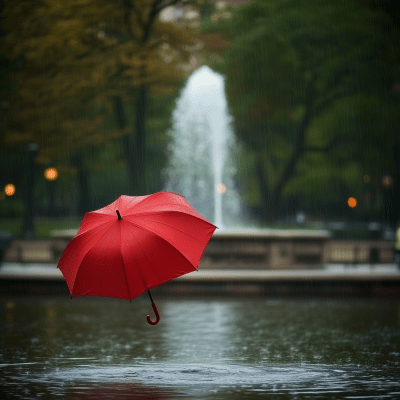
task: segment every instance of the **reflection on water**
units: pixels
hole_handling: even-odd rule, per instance
[[[279,301],[235,299],[214,300],[210,299],[184,300],[159,299],[158,304],[162,320],[156,327],[148,326],[145,317],[150,308],[147,299],[136,299],[132,303],[109,299],[12,298],[0,300],[0,398],[43,398],[104,399],[132,398],[149,399],[227,399],[242,399],[265,398],[277,395],[281,398],[353,398],[369,396],[387,398],[400,397],[400,308],[398,303],[374,301],[303,301],[289,300]]]

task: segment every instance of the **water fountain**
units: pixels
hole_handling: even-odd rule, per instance
[[[165,171],[167,184],[166,189],[183,195],[198,212],[215,224],[218,228],[204,254],[202,264],[208,268],[237,268],[250,267],[254,269],[303,267],[312,264],[322,265],[326,262],[325,257],[324,245],[330,234],[326,232],[299,230],[249,229],[237,228],[246,225],[242,218],[238,192],[235,187],[234,180],[236,169],[235,161],[238,150],[231,127],[231,117],[228,112],[224,86],[224,78],[204,65],[193,73],[177,102],[176,108],[173,114],[172,128],[170,132],[169,163]]]
[[[210,220],[220,228],[232,224],[237,225],[240,214],[239,197],[234,184],[234,175],[236,170],[234,153],[236,148],[231,128],[231,118],[228,112],[224,88],[224,78],[204,65],[196,71],[189,79],[178,101],[173,116],[173,122],[170,134],[171,140],[169,149],[170,155],[170,160],[165,172],[167,180],[166,189],[183,195],[196,210]]]

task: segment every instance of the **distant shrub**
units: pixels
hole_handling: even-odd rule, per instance
[[[18,218],[23,217],[24,213],[24,205],[22,200],[16,199],[11,199],[7,198],[3,200],[0,200],[0,218]]]

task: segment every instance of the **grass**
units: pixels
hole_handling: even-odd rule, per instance
[[[70,229],[78,229],[81,223],[81,219],[71,218],[35,218],[34,222],[35,236],[38,239],[43,239],[50,238],[51,231],[55,230]],[[21,238],[23,230],[23,218],[16,218],[14,219],[4,219],[0,220],[0,231],[6,231],[10,232],[13,236],[13,238]]]

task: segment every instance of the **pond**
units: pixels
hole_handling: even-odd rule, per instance
[[[119,399],[127,398],[150,399],[244,399],[271,398],[287,399],[324,398],[400,398],[400,303],[374,300],[341,301],[315,300],[273,300],[265,299],[213,298],[179,299],[175,297],[158,299],[157,303],[162,320],[155,328],[147,324],[145,315],[152,312],[148,299],[143,296],[129,303],[121,300],[92,298],[67,299],[59,297],[20,297],[0,299],[0,386],[1,398],[32,399]]]

